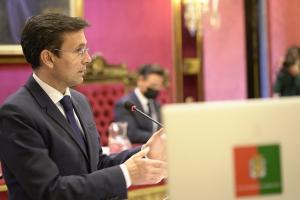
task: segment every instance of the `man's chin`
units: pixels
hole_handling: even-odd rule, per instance
[[[77,81],[72,83],[70,87],[74,87],[83,83],[84,80],[82,76],[81,78],[77,80]]]

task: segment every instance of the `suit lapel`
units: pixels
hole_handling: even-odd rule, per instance
[[[93,142],[88,130],[89,130],[88,127],[86,120],[83,117],[83,113],[84,111],[80,108],[79,104],[75,98],[72,98],[73,104],[77,115],[79,119],[83,129],[84,130],[87,143],[88,154],[89,156],[90,166],[92,171],[97,170],[92,168],[95,166],[97,166],[97,162],[96,159],[97,155],[95,155],[93,147]]]
[[[154,103],[157,116],[158,121],[161,122],[161,116],[160,107],[161,107],[159,103],[155,100]]]
[[[143,111],[144,112],[146,111],[144,110],[142,105],[135,93],[133,91],[132,96],[132,98],[131,98],[133,102],[137,107],[139,109]]]
[[[139,123],[140,124],[144,124],[143,127],[148,127],[149,130],[152,130],[152,121],[143,116],[141,116],[141,114],[134,112]],[[133,103],[137,106],[137,108],[143,111],[144,112],[146,111],[144,110],[142,105],[138,98],[133,91],[132,95],[132,99]]]
[[[66,119],[62,114],[57,107],[52,101],[48,95],[45,92],[34,79],[32,76],[31,76],[25,86],[33,96],[34,97],[36,101],[41,107],[53,120],[54,121],[62,127],[75,142],[76,144],[80,149],[88,161],[87,153],[86,151],[80,144],[77,140],[70,125]]]
[[[87,153],[85,147],[81,145],[75,136],[71,127],[68,121],[67,120],[60,112],[57,108],[55,104],[54,106],[56,107],[47,109],[47,112],[52,119],[62,127],[75,142],[82,152],[88,161]]]

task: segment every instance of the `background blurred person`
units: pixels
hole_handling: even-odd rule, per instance
[[[287,50],[286,54],[282,63],[281,69],[277,75],[276,81],[273,87],[274,95],[273,94],[274,97],[283,96],[287,96],[300,95],[300,67],[299,69],[300,61],[300,48],[297,46],[292,46]]]
[[[135,89],[127,95],[123,97],[116,103],[115,110],[115,121],[124,122],[128,122],[128,137],[132,143],[144,143],[151,137],[152,133],[159,129],[158,125],[154,123],[150,120],[138,113],[129,111],[123,107],[126,101],[130,101],[135,104],[137,108],[141,110],[150,116],[154,119],[160,122],[161,121],[160,110],[160,103],[155,99],[159,95],[159,91],[162,89],[165,76],[165,72],[159,65],[153,64],[147,64],[140,67],[138,71],[137,85]]]

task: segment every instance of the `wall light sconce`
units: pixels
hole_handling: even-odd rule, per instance
[[[204,18],[209,20],[209,24],[213,27],[216,28],[220,26],[220,15],[218,10],[219,0],[183,0],[184,10],[184,22],[185,26],[188,30],[191,36],[195,36],[197,32],[202,32],[202,27],[204,20]]]

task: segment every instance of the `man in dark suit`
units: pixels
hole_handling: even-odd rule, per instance
[[[140,67],[138,71],[137,86],[134,90],[127,95],[123,97],[116,103],[115,110],[115,121],[126,122],[128,123],[128,137],[132,143],[144,143],[151,137],[153,132],[159,128],[157,125],[140,114],[135,112],[131,112],[124,108],[124,104],[126,101],[130,101],[136,105],[136,107],[146,113],[157,121],[161,121],[160,110],[160,105],[156,98],[158,96],[159,92],[163,86],[163,83],[165,76],[164,70],[158,65],[154,64],[147,64]]]
[[[44,14],[32,17],[27,21],[21,37],[21,45],[26,59],[31,65],[33,69],[33,74],[25,85],[7,99],[0,109],[0,157],[4,172],[4,177],[8,187],[9,199],[14,200],[76,200],[123,199],[127,198],[127,188],[132,185],[158,183],[166,174],[166,164],[163,156],[164,146],[164,134],[159,130],[143,147],[143,151],[138,148],[123,152],[117,155],[111,156],[104,155],[100,146],[97,132],[90,107],[85,97],[80,93],[69,88],[82,82],[87,65],[91,60],[86,46],[87,42],[84,33],[84,28],[88,26],[87,22],[81,19],[58,14]]]

